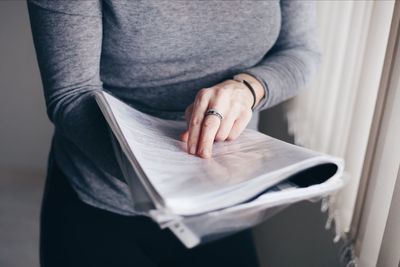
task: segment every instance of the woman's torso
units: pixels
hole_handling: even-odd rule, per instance
[[[245,69],[253,66],[262,59],[275,42],[279,33],[281,20],[280,15],[279,1],[204,1],[198,0],[176,1],[122,1],[104,0],[103,5],[103,33],[101,63],[101,78],[106,88],[143,111],[164,117],[174,117],[173,114],[182,112],[193,100],[198,90],[204,87],[210,87]]]
[[[193,101],[198,90],[205,87],[210,87],[232,77],[233,75],[257,64],[271,48],[277,39],[280,29],[281,18],[279,2],[274,0],[268,1],[188,0],[162,0],[128,1],[102,0],[102,47],[100,65],[100,77],[103,83],[103,87],[140,110],[161,117],[172,119],[182,118],[184,109]],[[128,186],[121,181],[121,177],[114,177],[111,173],[119,173],[113,150],[108,151],[110,167],[115,169],[107,171],[93,159],[89,159],[86,154],[61,134],[56,133],[53,140],[54,158],[62,169],[81,199],[88,204],[117,213],[129,215],[134,214]],[[248,128],[256,128],[259,114],[255,112]],[[86,143],[86,147],[95,151],[99,143]],[[79,16],[73,18],[79,22]],[[98,132],[104,135],[109,133]]]

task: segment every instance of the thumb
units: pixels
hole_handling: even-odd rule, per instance
[[[188,141],[188,131],[187,130],[181,134],[180,137],[181,141],[186,142]]]
[[[193,109],[193,104],[192,104],[188,106],[185,111],[185,118],[187,123],[187,127],[188,129],[189,125],[190,122]],[[185,130],[180,136],[181,141],[186,142],[188,141],[188,130]]]
[[[193,110],[193,103],[191,104],[186,108],[185,113],[185,117],[187,124],[188,127],[191,119],[191,118]]]

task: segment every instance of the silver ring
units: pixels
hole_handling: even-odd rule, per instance
[[[222,114],[217,111],[218,110],[213,109],[209,109],[205,112],[205,116],[210,115],[212,115],[217,116],[221,121],[223,118]]]

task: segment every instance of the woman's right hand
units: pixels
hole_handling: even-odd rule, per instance
[[[188,106],[185,113],[186,119],[188,123],[188,128],[181,136],[182,141],[187,142],[187,150],[190,154],[197,155],[203,158],[210,158],[212,153],[212,148],[214,141],[218,141],[233,140],[239,137],[249,122],[252,116],[252,112],[251,108],[254,100],[252,93],[247,86],[240,82],[233,80],[228,80],[209,88],[201,89],[196,96],[194,103]],[[256,92],[256,104],[264,97],[264,92],[263,87],[259,81],[247,74],[240,74],[245,76],[246,80],[250,80]],[[222,115],[222,119],[217,116],[204,114],[210,109],[213,109]]]

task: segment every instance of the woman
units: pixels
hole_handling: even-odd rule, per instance
[[[255,251],[248,231],[190,250],[185,249],[168,231],[162,231],[146,217],[140,215],[133,210],[128,189],[114,156],[105,121],[96,105],[93,95],[96,91],[107,90],[143,112],[169,119],[182,119],[185,112],[189,128],[181,135],[190,153],[205,158],[212,157],[212,142],[236,139],[246,127],[256,128],[259,112],[296,94],[306,83],[316,68],[319,56],[315,40],[315,14],[313,4],[308,1],[184,1],[119,1],[115,0],[69,1],[28,0],[33,35],[44,88],[48,116],[55,126],[41,217],[41,266],[257,266]]]

